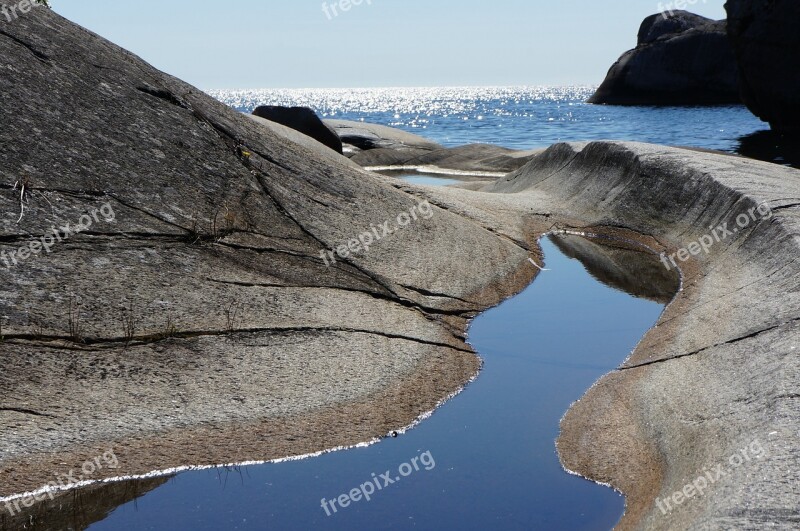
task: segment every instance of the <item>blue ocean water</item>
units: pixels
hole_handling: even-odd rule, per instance
[[[471,143],[489,143],[515,149],[534,149],[564,141],[607,140],[628,140],[720,150],[782,162],[789,158],[772,149],[781,141],[771,138],[768,125],[753,116],[745,106],[685,107],[626,107],[590,105],[585,102],[595,88],[585,86],[561,87],[482,87],[414,88],[214,90],[211,95],[242,112],[251,112],[258,105],[310,106],[325,118],[361,120],[395,127],[427,137],[449,147]]]

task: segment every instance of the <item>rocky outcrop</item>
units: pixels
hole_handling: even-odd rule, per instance
[[[620,105],[676,105],[729,104],[741,102],[737,82],[737,66],[726,34],[726,21],[715,21],[684,11],[675,11],[671,14],[655,14],[644,20],[639,30],[637,47],[627,52],[611,67],[605,80],[590,99],[589,103]]]
[[[792,0],[728,0],[725,6],[729,16],[728,31],[738,63],[741,94],[743,101],[756,116],[769,123],[775,131],[795,134],[800,133],[800,33],[797,28],[800,23],[800,4]]]
[[[413,152],[438,150],[443,147],[439,144],[420,136],[391,127],[363,122],[326,119],[325,124],[334,130],[346,147],[346,151],[352,154],[362,151],[384,149],[399,152],[413,151]]]
[[[453,148],[444,148],[433,151],[399,151],[392,149],[377,149],[355,154],[351,160],[366,168],[395,169],[407,169],[425,172],[451,174],[458,175],[459,173],[490,178],[497,178],[522,167],[543,150],[520,151],[487,144],[471,144]]]
[[[423,199],[392,187],[386,180],[291,141],[46,9],[33,9],[0,31],[0,54],[10,67],[0,78],[0,275],[0,337],[0,497],[39,488],[56,473],[78,468],[102,446],[113,447],[121,465],[113,475],[133,475],[167,467],[272,459],[362,442],[409,424],[475,375],[480,362],[464,340],[467,322],[473,315],[526,285],[533,276],[525,246],[500,237],[455,214],[422,203]]]
[[[245,116],[262,126],[267,128],[272,132],[313,152],[317,157],[340,163],[347,164],[353,167],[360,167],[343,155],[339,154],[335,152],[327,146],[308,136],[296,130],[266,119],[250,114],[245,114]]]
[[[476,177],[495,178],[520,168],[542,150],[519,151],[488,144],[474,144],[450,148],[446,148],[425,138],[391,127],[368,123],[339,120],[326,120],[326,124],[333,128],[341,138],[345,146],[345,152],[351,160],[364,168],[386,170],[407,170],[434,173],[470,175]]]
[[[112,447],[120,463],[113,475],[130,475],[168,467],[264,460],[362,442],[407,424],[476,374],[479,360],[463,340],[469,318],[528,284],[536,270],[528,263],[537,235],[560,228],[637,242],[672,256],[709,236],[710,227],[739,228],[682,262],[683,289],[623,366],[599,382],[564,418],[558,449],[567,468],[621,489],[629,499],[621,529],[793,527],[799,521],[800,469],[798,392],[800,319],[800,183],[796,170],[719,154],[632,143],[559,144],[482,191],[422,188],[379,178],[283,137],[45,9],[34,9],[0,31],[0,53],[11,67],[0,78],[0,202],[0,253],[2,337],[0,344],[0,496],[41,487],[57,472],[77,469],[101,447]],[[417,208],[416,222],[358,249],[358,237]],[[680,495],[707,473],[713,475],[700,493]],[[614,277],[614,255],[592,268]],[[752,217],[766,204],[771,216]]]
[[[344,153],[342,143],[335,131],[326,125],[311,108],[303,107],[259,106],[253,111],[253,115],[288,127],[310,137],[340,154]]]
[[[490,190],[508,195],[505,205],[529,202],[555,219],[574,218],[584,232],[606,233],[611,229],[629,229],[656,238],[648,244],[663,251],[665,263],[683,248],[683,289],[623,366],[600,381],[564,418],[557,448],[567,469],[612,485],[627,495],[627,512],[620,529],[720,529],[793,528],[800,519],[800,402],[797,394],[800,369],[800,171],[732,156],[632,143],[600,143],[555,145],[520,171],[498,181]],[[708,253],[701,251],[697,242],[706,242]]]
[[[719,153],[624,142],[556,144],[521,169],[476,192],[451,188],[429,188],[424,193],[430,201],[514,241],[554,231],[567,231],[652,249],[670,266],[656,277],[663,286],[649,292],[657,299],[666,297],[675,268],[669,260],[673,256],[682,270],[681,290],[622,367],[603,378],[564,417],[557,446],[566,469],[614,487],[626,494],[626,513],[618,528],[643,530],[795,528],[800,516],[795,499],[800,495],[800,407],[797,390],[800,375],[800,171]],[[642,283],[619,274],[616,254],[606,252],[608,259],[588,263],[592,272],[636,293],[643,293]],[[566,244],[561,246],[576,256],[594,241]],[[699,245],[713,239],[706,254]]]

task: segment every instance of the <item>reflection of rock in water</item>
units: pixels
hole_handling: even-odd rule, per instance
[[[164,477],[147,480],[131,481],[97,485],[56,494],[52,501],[48,497],[29,508],[23,508],[22,512],[11,516],[4,505],[0,505],[0,531],[15,531],[23,529],[55,531],[68,530],[82,530],[97,522],[104,520],[117,508],[144,495],[167,482],[171,477]]]
[[[768,130],[762,130],[739,138],[739,145],[736,151],[741,155],[759,160],[791,166],[795,168],[800,168],[800,136],[787,135]]]
[[[631,244],[615,240],[595,238],[591,240],[577,236],[554,235],[550,238],[565,256],[579,260],[591,275],[599,281],[614,288],[622,290],[636,297],[644,298],[665,304],[671,301],[680,288],[680,278],[677,272],[667,270],[657,255]]]

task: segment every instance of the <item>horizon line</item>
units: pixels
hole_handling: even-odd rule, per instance
[[[205,92],[234,91],[251,91],[274,90],[294,91],[305,90],[381,90],[404,89],[495,89],[546,88],[584,88],[596,90],[600,84],[582,83],[576,83],[574,84],[522,84],[518,85],[514,84],[510,85],[434,85],[426,86],[422,85],[396,86],[373,86],[351,87],[268,87],[246,88],[201,88]]]

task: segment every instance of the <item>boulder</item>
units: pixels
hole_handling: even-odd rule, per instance
[[[272,121],[300,132],[312,138],[340,154],[344,153],[342,143],[335,131],[326,125],[311,108],[303,107],[259,106],[253,111],[253,115]]]
[[[728,14],[728,31],[739,68],[739,84],[743,101],[754,114],[771,125],[774,131],[795,134],[800,133],[800,30],[800,4],[795,0],[728,0],[726,7]]]
[[[91,479],[135,475],[181,466],[266,460],[361,443],[408,425],[476,375],[481,362],[464,340],[469,318],[526,286],[533,276],[525,248],[410,194],[336,156],[326,156],[238,112],[47,9],[33,9],[0,30],[0,58],[9,67],[0,78],[0,326],[0,434],[0,497],[39,489],[57,474],[76,469],[100,447],[113,446],[121,466],[97,472]],[[352,241],[411,210],[425,215],[365,249]]]
[[[738,91],[736,62],[726,34],[726,21],[715,21],[684,11],[676,11],[671,14],[650,16],[644,20],[639,30],[637,47],[627,52],[611,67],[606,78],[593,96],[589,99],[589,103],[620,105],[686,105],[733,104],[741,102]]]

